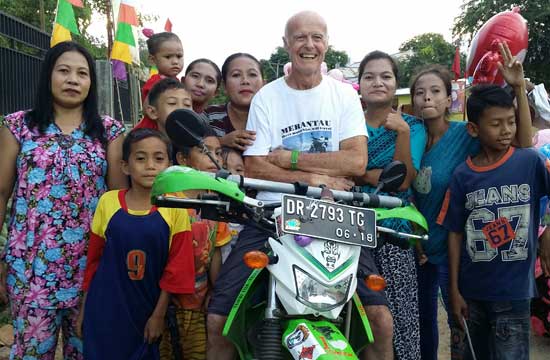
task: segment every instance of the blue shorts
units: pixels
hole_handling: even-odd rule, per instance
[[[214,286],[213,292],[209,304],[208,313],[226,316],[228,315],[242,287],[245,283],[250,275],[252,270],[245,265],[243,261],[243,257],[246,252],[263,248],[269,236],[266,232],[260,230],[246,225],[241,232],[235,246],[222,266]],[[386,298],[384,292],[375,292],[367,288],[363,280],[358,279],[358,286],[357,291],[363,305],[387,305]],[[371,250],[363,248],[360,259],[359,266],[365,274],[378,273]]]
[[[530,300],[506,301],[495,302],[466,299],[469,316],[467,320],[467,325],[477,359],[520,360],[529,359],[530,315]],[[467,340],[465,339],[463,347],[464,360],[473,359]]]

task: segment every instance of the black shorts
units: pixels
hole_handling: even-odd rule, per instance
[[[252,269],[248,268],[243,261],[243,257],[248,251],[257,250],[263,248],[269,236],[267,232],[262,231],[253,227],[245,226],[239,234],[237,242],[226,260],[222,265],[214,286],[212,296],[209,303],[208,313],[226,316],[228,315],[241,289],[252,272]]]
[[[364,279],[358,278],[358,282],[357,291],[359,297],[361,301],[364,306],[375,305],[388,305],[384,290],[380,291],[374,291],[368,288],[365,283]],[[359,263],[359,270],[362,270],[365,275],[374,274],[380,275],[374,260],[374,250],[364,247],[362,247]]]
[[[245,226],[241,232],[235,246],[222,266],[214,286],[213,292],[209,304],[208,313],[226,316],[228,315],[241,289],[253,271],[243,263],[243,257],[246,252],[263,248],[269,236],[267,232],[262,231],[253,227]],[[363,305],[387,305],[387,302],[384,291],[376,292],[368,289],[363,279],[358,279],[358,284],[357,291]],[[379,274],[375,264],[373,255],[371,249],[363,248],[360,255],[359,268],[366,274]]]

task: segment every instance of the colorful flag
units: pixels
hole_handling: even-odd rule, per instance
[[[172,32],[172,23],[168,17],[167,20],[165,24],[164,29],[167,32]]]
[[[52,47],[60,42],[73,40],[70,33],[79,34],[74,12],[72,5],[82,7],[81,1],[77,0],[58,0],[55,22],[54,23],[50,45]]]
[[[118,60],[130,64],[132,63],[132,56],[131,47],[136,48],[136,43],[133,30],[132,25],[137,26],[138,22],[135,9],[131,0],[122,0],[120,4],[119,11],[118,21],[114,44],[111,53],[111,60]]]
[[[135,9],[135,7],[130,3],[132,2],[122,0],[120,4],[119,11],[118,20],[119,24],[122,23],[127,23],[134,26],[138,26],[138,22],[137,15]]]
[[[459,47],[456,47],[455,55],[454,60],[452,66],[452,72],[453,72],[455,76],[454,79],[455,81],[459,79],[460,77],[460,56]]]

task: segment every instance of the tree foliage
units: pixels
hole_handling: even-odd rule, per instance
[[[73,7],[78,24],[80,35],[73,35],[73,40],[79,43],[88,49],[94,58],[99,59],[106,59],[109,55],[108,47],[103,40],[88,33],[88,28],[92,21],[93,16],[107,17],[108,16],[112,17],[111,0],[83,0],[83,8]],[[37,0],[0,0],[0,9],[5,12],[26,22],[39,28],[41,27],[41,19],[40,2]],[[44,22],[45,26],[44,31],[48,33],[52,33],[57,4],[57,0],[43,0],[44,6]],[[144,23],[157,20],[156,16],[145,14],[138,14],[138,21],[141,26]],[[112,37],[115,34],[108,34]]]
[[[263,59],[259,61],[261,63],[265,81],[270,82],[283,75],[283,68],[286,63],[290,61],[287,51],[281,46],[277,47],[268,60]]]
[[[283,75],[283,68],[286,63],[290,61],[289,55],[284,48],[279,46],[277,47],[268,60],[262,59],[261,61],[265,82],[270,82]],[[325,61],[329,70],[338,67],[342,67],[349,63],[349,55],[344,51],[340,51],[336,50],[330,45],[325,56]]]
[[[44,13],[41,15],[40,6],[40,2],[36,0],[0,0],[0,9],[9,14],[20,19],[25,22],[35,26],[41,29],[41,18],[43,15],[45,27],[44,31],[48,33],[52,33],[57,4],[57,0],[44,0]],[[83,8],[74,7],[75,14],[78,24],[80,35],[72,35],[73,39],[88,49],[94,58],[101,59],[105,59],[107,56],[106,48],[102,41],[88,33],[87,30],[92,20],[92,14],[100,9],[100,4],[108,0],[95,1],[87,0],[83,0]]]
[[[452,44],[447,42],[441,34],[433,33],[425,33],[412,38],[402,44],[399,49],[403,55],[398,59],[399,69],[399,83],[401,87],[407,87],[415,73],[422,67],[432,64],[437,64],[445,66],[451,70],[455,55],[456,47]],[[461,54],[461,70],[464,71],[466,58],[464,54]]]
[[[547,58],[550,53],[550,1],[545,0],[465,0],[463,5],[461,14],[455,19],[455,23],[453,29],[453,34],[470,44],[477,30],[488,20],[494,15],[503,11],[510,10],[516,6],[520,8],[520,13],[527,21],[529,29],[529,45],[524,65],[526,77],[530,77],[534,81],[550,84],[550,69]]]
[[[5,12],[41,29],[41,21],[40,2],[36,0],[0,0],[0,8]],[[78,24],[79,30],[83,36],[87,36],[87,30],[92,20],[92,12],[98,8],[98,4],[107,0],[94,1],[88,0],[83,0],[83,8],[73,7]],[[44,31],[50,33],[52,31],[55,18],[55,13],[57,4],[57,0],[43,0],[44,4],[44,22],[45,26]]]
[[[40,5],[38,0],[0,0],[0,9],[5,12],[39,28],[41,27],[40,14]],[[45,18],[46,32],[51,32],[55,16],[55,12],[57,3],[57,0],[44,0]]]

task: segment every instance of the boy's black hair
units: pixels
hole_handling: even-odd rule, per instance
[[[467,101],[467,113],[468,121],[478,124],[483,113],[488,107],[514,108],[513,99],[511,95],[506,90],[499,86],[491,84],[481,84],[471,88],[471,91]]]
[[[189,73],[194,67],[196,65],[200,63],[205,63],[211,65],[214,69],[216,73],[216,80],[217,84],[216,85],[216,89],[218,89],[221,83],[222,78],[222,74],[219,68],[212,60],[204,58],[200,58],[191,62],[186,69],[185,74],[186,77]]]
[[[176,79],[172,78],[164,78],[156,83],[151,89],[148,95],[149,102],[152,106],[156,106],[159,98],[161,94],[168,90],[175,89],[186,89],[184,84],[180,81]]]
[[[76,42],[67,41],[59,43],[47,51],[42,65],[33,109],[27,114],[29,128],[38,128],[39,133],[44,133],[49,125],[54,122],[53,99],[51,84],[52,73],[57,60],[65,53],[71,51],[75,51],[81,54],[85,58],[89,68],[90,86],[87,96],[83,103],[83,109],[84,133],[94,139],[98,139],[105,147],[107,144],[107,139],[103,122],[98,111],[97,82],[95,67],[95,62],[88,50]]]
[[[123,142],[122,149],[122,159],[127,162],[128,162],[131,153],[131,149],[132,145],[140,141],[151,137],[155,137],[161,140],[166,145],[167,149],[167,153],[170,160],[172,156],[172,146],[170,141],[168,137],[158,130],[146,128],[137,128],[139,129],[134,129],[128,133]]]
[[[153,35],[146,41],[149,54],[154,56],[158,52],[160,47],[163,42],[170,41],[175,41],[182,42],[177,35],[171,32],[160,32],[162,33],[157,33]]]
[[[394,58],[393,58],[388,54],[379,50],[375,50],[367,54],[362,60],[359,66],[358,81],[360,82],[363,74],[365,66],[371,61],[375,60],[384,59],[389,61],[391,65],[392,71],[397,83],[398,75],[398,67],[397,63]]]
[[[227,57],[222,66],[221,72],[222,78],[225,84],[227,81],[229,67],[233,61],[234,60],[238,58],[244,57],[249,59],[256,63],[257,66],[261,77],[263,78],[262,71],[262,66],[259,60],[252,55],[247,53],[235,53]]]
[[[197,135],[202,139],[204,139],[208,137],[217,137],[216,133],[210,125],[205,122],[198,128],[194,129],[196,135]],[[181,152],[185,157],[188,157],[193,146],[182,144],[184,145],[180,144],[180,145],[176,147],[177,151],[177,152]]]

